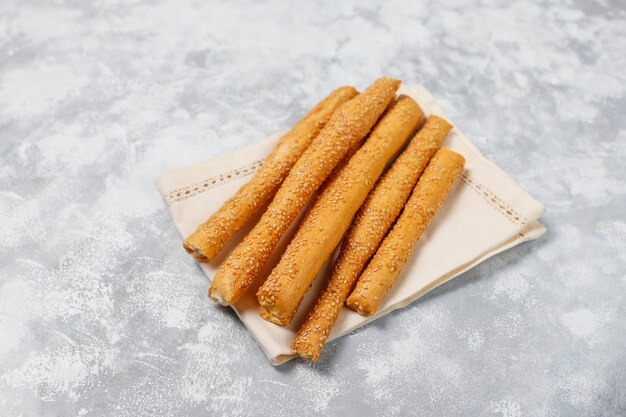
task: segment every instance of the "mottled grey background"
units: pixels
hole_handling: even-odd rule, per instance
[[[562,416],[625,416],[626,410],[626,3],[616,0],[545,2],[520,1],[346,2],[280,2],[4,0],[0,4],[0,415],[5,416],[309,415]],[[382,74],[425,85],[438,97],[449,116],[490,157],[546,205],[546,236],[497,256],[411,305],[329,345],[317,366],[295,361],[274,369],[234,315],[206,300],[206,277],[180,246],[180,239],[152,182],[161,172],[222,154],[286,128],[328,91],[347,82],[362,88]]]

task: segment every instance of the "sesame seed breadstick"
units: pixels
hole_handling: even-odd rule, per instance
[[[354,290],[347,299],[347,305],[354,310],[363,315],[370,315],[374,314],[382,298],[393,284],[407,260],[415,244],[430,221],[446,197],[455,181],[461,175],[465,161],[462,156],[444,147],[435,154],[422,175],[398,220],[381,245],[361,276]]]
[[[452,127],[446,120],[436,116],[430,116],[424,125],[370,193],[355,217],[343,241],[340,252],[333,266],[332,273],[327,285],[301,327],[291,345],[292,350],[304,359],[316,361],[329,334],[337,319],[349,293],[367,261],[374,253],[404,206],[419,177],[430,159],[440,147]]]
[[[292,167],[318,134],[334,112],[345,102],[356,96],[357,92],[353,87],[346,86],[337,89],[320,102],[288,132],[282,136],[262,166],[249,181],[238,190],[236,194],[224,203],[207,221],[202,224],[184,241],[183,246],[187,252],[191,254],[200,262],[207,262],[214,258],[224,245],[252,216],[259,209],[272,197]]]
[[[258,223],[224,262],[214,277],[209,292],[209,297],[225,304],[231,304],[239,300],[256,278],[283,234],[307,202],[353,145],[365,136],[389,104],[394,98],[400,82],[390,78],[381,78],[363,92],[340,107],[326,124],[312,145],[303,154],[293,167]]]
[[[402,95],[388,110],[375,127],[363,146],[355,154],[348,163],[328,184],[322,191],[306,215],[278,264],[257,293],[257,298],[264,311],[263,318],[280,325],[284,325],[290,323],[310,285],[326,260],[338,244],[351,222],[353,217],[367,196],[389,160],[402,146],[417,126],[423,115],[422,111],[412,98]]]
[[[319,194],[328,187],[330,183],[335,179],[339,172],[347,165],[350,160],[354,155],[361,147],[365,141],[365,137],[359,141],[354,144],[349,150],[340,162],[335,166],[331,172],[331,174],[327,177],[319,188],[318,193]]]
[[[326,178],[324,182],[320,187],[320,194],[325,190],[347,164],[352,157],[360,148],[365,138],[364,138],[353,146],[344,157],[334,168],[330,175]],[[259,315],[264,319],[268,321],[273,321],[273,318],[266,310],[262,309]]]

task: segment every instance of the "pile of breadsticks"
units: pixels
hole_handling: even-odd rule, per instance
[[[342,87],[332,92],[282,137],[257,173],[227,201],[183,243],[184,248],[199,261],[207,262],[214,258],[228,240],[262,207],[268,206],[259,221],[219,268],[209,289],[209,297],[225,305],[236,303],[253,284],[282,236],[310,199],[314,199],[280,260],[256,293],[263,319],[282,326],[290,323],[309,287],[327,259],[344,238],[325,288],[291,344],[293,351],[304,359],[316,360],[344,305],[364,315],[372,315],[406,263],[413,247],[463,170],[464,157],[441,146],[452,126],[440,117],[431,116],[423,123],[424,114],[418,104],[408,96],[395,96],[401,81],[382,77],[361,93],[350,87]],[[401,148],[401,153],[384,173],[390,161]]]

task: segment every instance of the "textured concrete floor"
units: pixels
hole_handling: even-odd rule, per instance
[[[96,2],[9,0],[0,2],[0,407],[3,416],[305,415],[560,416],[621,416],[626,415],[626,59],[626,5],[620,1],[514,2],[505,1],[379,2],[213,2],[161,0]],[[206,300],[206,277],[180,247],[180,241],[153,183],[159,173],[230,151],[288,127],[306,109],[334,87],[348,83],[362,88],[382,73],[427,86],[466,135],[546,206],[548,235],[495,257],[410,306],[331,344],[316,366],[295,361],[274,369],[234,315]]]

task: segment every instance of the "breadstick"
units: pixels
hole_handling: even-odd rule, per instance
[[[333,266],[332,274],[323,292],[310,312],[291,345],[292,350],[304,359],[316,361],[329,334],[336,321],[350,291],[368,259],[373,255],[388,230],[396,219],[428,162],[441,145],[452,127],[447,121],[436,116],[430,116],[424,125],[370,193],[355,217],[343,241],[339,255]]]
[[[283,234],[307,202],[353,145],[362,139],[368,132],[394,97],[400,81],[389,78],[381,78],[363,92],[340,107],[320,132],[313,145],[307,149],[293,167],[258,223],[224,262],[214,277],[209,292],[210,297],[224,304],[231,304],[239,300],[256,278]]]
[[[401,147],[417,126],[423,114],[416,102],[408,96],[401,96],[390,108],[378,123],[365,143],[350,160],[347,164],[320,194],[306,215],[294,237],[277,265],[257,293],[258,300],[265,312],[263,317],[279,325],[284,325],[290,323],[311,283],[330,254],[338,244],[354,216],[372,188],[389,160]]]
[[[397,222],[384,240],[361,276],[354,290],[347,299],[347,305],[362,315],[370,315],[374,314],[381,300],[396,279],[409,256],[413,247],[436,212],[445,199],[450,189],[463,170],[465,160],[462,156],[444,147],[435,154],[423,173]]]
[[[336,165],[331,173],[320,187],[320,194],[333,182],[339,173],[347,164],[352,157],[360,148],[363,143],[363,139],[354,145],[348,152],[340,162]],[[262,309],[259,315],[264,319],[268,321],[273,321],[272,317],[266,310]]]
[[[200,262],[208,262],[217,254],[232,235],[238,231],[252,216],[260,208],[273,196],[291,168],[317,135],[338,107],[356,95],[357,91],[352,87],[341,87],[333,92],[318,104],[288,132],[282,136],[262,166],[249,181],[238,190],[236,194],[224,203],[207,221],[202,224],[184,241],[183,246],[187,252],[191,254]]]

